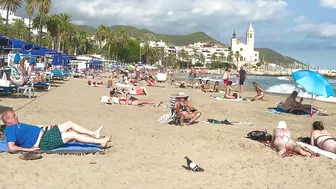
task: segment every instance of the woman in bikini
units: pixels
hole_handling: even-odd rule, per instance
[[[110,90],[110,97],[111,97],[110,101],[113,103],[123,105],[132,105],[136,106],[143,105],[155,105],[153,106],[157,107],[163,102],[156,101],[144,100],[140,100],[132,96],[128,96],[124,97],[120,96],[117,95],[116,91],[112,90],[111,92]]]
[[[255,82],[252,83],[252,84],[255,89],[257,93],[257,95],[251,99],[251,101],[262,100],[263,100],[264,96],[264,93],[262,88]]]
[[[315,121],[312,126],[312,130],[310,138],[311,140],[311,145],[319,147],[321,149],[334,153],[336,153],[336,138],[332,137],[331,136],[328,131],[324,130],[324,126],[322,122],[320,121]]]
[[[201,113],[197,111],[196,110],[191,104],[186,101],[187,97],[189,97],[182,93],[180,93],[177,97],[176,96],[177,100],[175,104],[175,109],[177,118],[179,118],[179,125],[182,126],[184,125],[184,120],[186,119],[190,121],[187,124],[188,126],[197,120],[201,115]]]
[[[214,85],[213,92],[215,93],[219,93],[219,83],[217,80]]]
[[[291,139],[291,135],[286,123],[287,122],[281,121],[277,124],[279,125],[274,129],[271,143],[273,147],[277,150],[278,154],[279,155],[283,157],[286,155],[286,152],[295,152],[303,156],[307,156],[310,157],[311,155],[310,153],[304,150],[299,146]]]
[[[232,82],[233,81],[229,81],[225,88],[225,93],[224,98],[231,99],[236,99],[237,98],[237,94],[233,95],[231,95],[231,92],[232,88],[231,90]]]

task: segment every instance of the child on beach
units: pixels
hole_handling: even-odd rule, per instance
[[[264,96],[264,93],[262,88],[255,82],[252,83],[252,84],[255,89],[257,93],[257,95],[251,99],[251,101],[262,100],[263,100]]]

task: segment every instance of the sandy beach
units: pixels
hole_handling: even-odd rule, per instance
[[[164,88],[147,88],[151,95],[138,97],[144,99],[160,100],[168,106],[170,95],[182,91],[189,95],[192,103],[202,114],[200,121],[204,121],[210,118],[233,121],[248,121],[254,123],[254,126],[242,125],[236,125],[230,126],[201,123],[183,127],[159,124],[156,120],[164,114],[168,113],[169,109],[161,107],[157,108],[114,105],[103,105],[100,101],[101,96],[108,94],[109,89],[86,86],[87,79],[73,79],[64,82],[60,82],[48,92],[37,92],[37,99],[17,98],[2,98],[1,105],[12,107],[18,115],[21,122],[40,125],[56,124],[71,120],[88,128],[95,129],[104,124],[103,135],[113,134],[111,148],[107,150],[105,155],[96,154],[83,156],[69,155],[43,155],[43,159],[35,161],[21,161],[18,154],[0,153],[0,188],[8,189],[21,188],[27,189],[44,188],[65,188],[69,189],[82,188],[152,189],[188,188],[192,189],[219,188],[232,188],[237,189],[250,188],[319,188],[330,189],[336,186],[336,162],[322,156],[318,157],[308,158],[297,156],[280,159],[274,151],[260,143],[245,138],[248,131],[267,129],[270,133],[280,120],[286,121],[292,133],[293,138],[310,135],[312,121],[322,120],[330,134],[336,137],[336,130],[332,129],[336,121],[336,116],[320,117],[314,116],[276,115],[265,112],[268,107],[275,107],[277,102],[284,100],[283,96],[266,94],[266,101],[256,102],[241,102],[219,101],[209,98],[210,94],[191,89],[182,89],[171,86]],[[187,164],[183,156],[188,156],[206,170],[202,173],[195,173],[188,171],[180,166]],[[335,113],[335,104],[315,101],[315,105],[328,109],[328,113]],[[254,91],[244,92],[242,96],[251,97],[255,95]],[[307,104],[312,101],[306,99]]]

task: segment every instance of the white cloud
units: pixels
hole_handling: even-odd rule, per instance
[[[287,32],[296,32],[306,34],[310,36],[319,37],[325,38],[336,37],[336,24],[324,23],[320,23],[322,24],[302,24],[294,28],[289,29]]]
[[[215,0],[210,1],[206,0],[115,0],[83,0],[79,1],[71,0],[58,0],[53,2],[52,12],[56,13],[65,12],[71,14],[77,22],[96,26],[100,24],[110,25],[121,24],[132,25],[142,27],[152,27],[148,29],[159,29],[163,30],[168,29],[171,31],[187,33],[196,29],[202,30],[202,27],[206,27],[205,30],[213,30],[217,31],[224,27],[230,23],[265,21],[276,21],[286,16],[286,12],[287,4],[285,0]]]
[[[320,0],[320,5],[324,7],[331,8],[336,8],[336,0]]]
[[[300,16],[294,19],[294,21],[298,23],[306,21],[306,17],[302,15],[300,15]]]

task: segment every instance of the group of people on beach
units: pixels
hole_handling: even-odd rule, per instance
[[[104,149],[111,140],[111,136],[107,137],[101,137],[102,126],[93,132],[81,126],[70,121],[56,125],[44,127],[20,123],[18,117],[13,110],[9,109],[2,113],[1,119],[5,125],[5,131],[6,139],[10,152],[20,151],[51,150],[61,146],[71,141],[99,144]],[[135,78],[136,82],[132,83],[131,88],[122,88],[114,87],[109,94],[109,102],[122,105],[135,105],[133,106],[146,105],[159,106],[163,102],[150,100],[140,100],[133,95],[149,95],[145,86],[136,86],[140,79],[140,75],[137,71]],[[273,147],[277,150],[279,155],[284,156],[289,150],[305,156],[311,156],[311,154],[295,143],[285,121],[280,121],[273,132],[271,143]],[[202,115],[188,100],[188,95],[181,91],[179,94],[174,96],[174,102],[172,108],[172,114],[176,120],[176,124],[182,126],[185,124],[190,125],[196,122]],[[331,152],[336,153],[336,139],[330,136],[329,132],[325,130],[322,122],[317,121],[313,123],[312,130],[310,137],[310,144]],[[322,112],[322,110],[310,105],[302,104],[303,100],[302,98],[298,101],[296,100],[298,93],[295,91],[284,101],[280,103],[285,112],[291,113],[295,111],[301,111],[305,113]],[[230,81],[229,70],[225,70],[223,77],[223,81],[225,90],[224,98],[233,99],[239,98],[236,93],[231,94],[233,81]],[[201,83],[197,88],[201,89],[204,92],[219,92],[219,82],[215,83],[213,90],[210,90],[210,82],[206,80],[205,84]],[[255,81],[252,84],[258,94],[251,100],[262,100],[265,96],[262,88]],[[242,66],[239,72],[239,78],[240,92],[243,92],[243,86],[246,79],[246,72]],[[154,86],[150,83],[156,82],[150,74],[145,80],[148,86]],[[124,84],[129,84],[128,79],[123,76],[120,82]],[[190,76],[196,77],[194,68],[191,68]],[[113,82],[109,80],[108,87],[112,88]],[[89,79],[88,85],[92,86],[93,83]],[[95,85],[102,84],[95,81]]]

